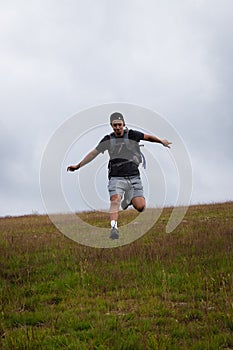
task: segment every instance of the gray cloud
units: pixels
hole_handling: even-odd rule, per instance
[[[0,91],[1,95],[1,148],[0,152],[2,165],[1,180],[1,215],[23,213],[33,210],[43,211],[39,190],[39,175],[40,161],[47,142],[58,126],[68,117],[79,110],[98,104],[116,101],[134,103],[157,111],[163,115],[174,125],[185,141],[193,163],[194,177],[193,202],[222,201],[233,197],[232,189],[229,184],[229,177],[232,173],[232,72],[232,20],[233,4],[230,0],[216,1],[202,0],[174,1],[120,1],[116,3],[108,1],[92,2],[70,1],[68,7],[65,1],[43,1],[37,2],[24,1],[21,5],[17,1],[1,3],[0,19],[1,77]],[[90,150],[99,141],[95,140],[94,144],[90,142]],[[108,116],[103,116],[103,121],[108,120]]]

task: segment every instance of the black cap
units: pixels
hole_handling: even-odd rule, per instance
[[[110,119],[110,124],[112,124],[112,122],[116,120],[120,120],[123,121],[124,126],[125,124],[124,118],[122,114],[118,112],[114,112],[116,113],[111,114]]]

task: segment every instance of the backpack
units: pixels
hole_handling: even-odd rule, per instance
[[[124,141],[119,144],[119,148],[116,143],[116,139],[113,132],[109,135],[110,137],[110,147],[109,152],[110,156],[118,157],[117,156],[117,154],[120,153],[124,144],[129,152],[132,156],[132,158],[127,159],[137,164],[138,165],[142,163],[143,168],[146,169],[146,160],[144,154],[140,151],[140,147],[145,146],[143,145],[139,145],[139,143],[135,141],[129,139],[129,130],[126,128],[124,131],[124,135],[123,137]]]

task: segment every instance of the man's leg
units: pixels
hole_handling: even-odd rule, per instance
[[[113,220],[117,221],[118,220],[118,216],[121,199],[121,196],[117,194],[110,196],[110,218],[111,222]]]
[[[137,211],[141,212],[145,209],[146,205],[146,204],[143,191],[143,187],[141,179],[139,176],[137,176],[131,179],[131,183],[133,187],[133,192],[132,201],[131,201],[133,206]]]
[[[110,196],[110,215],[111,227],[110,238],[113,239],[118,239],[119,237],[117,223],[120,204],[121,200],[121,196],[117,194]]]

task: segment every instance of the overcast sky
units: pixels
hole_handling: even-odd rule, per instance
[[[233,86],[233,29],[232,25],[233,11],[233,0],[120,0],[116,2],[109,0],[74,0],[6,1],[0,0],[0,69],[1,109],[0,132],[0,151],[1,161],[0,184],[1,193],[0,216],[28,214],[35,212],[43,213],[45,209],[41,200],[39,179],[40,165],[44,150],[49,140],[58,127],[68,118],[78,112],[92,106],[115,102],[124,102],[146,107],[163,115],[174,127],[183,139],[191,158],[193,173],[193,190],[191,203],[204,203],[233,200],[233,188],[232,184],[233,164],[232,160],[233,102],[232,96]],[[93,140],[90,149],[96,145],[99,140]],[[103,123],[108,122],[108,116],[103,116]],[[81,159],[77,153],[77,162]]]

